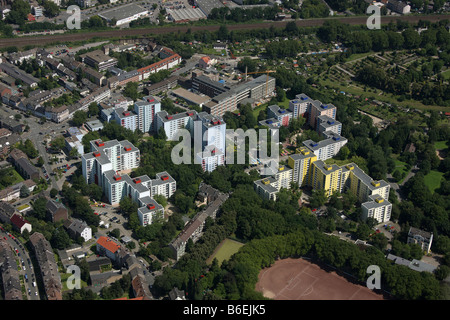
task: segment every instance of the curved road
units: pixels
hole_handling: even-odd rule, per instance
[[[193,26],[185,25],[181,26],[175,25],[160,27],[152,27],[140,29],[118,29],[102,31],[73,33],[68,33],[60,35],[36,36],[5,39],[0,39],[0,48],[12,46],[21,47],[28,45],[43,45],[60,41],[64,42],[85,40],[91,38],[97,37],[110,38],[119,38],[129,36],[147,36],[150,34],[163,34],[175,32],[185,32],[190,28],[192,32],[205,30],[212,31],[217,31],[220,25]],[[308,27],[321,26],[325,21],[332,20],[337,20],[352,25],[365,25],[369,16],[357,16],[355,17],[345,17],[297,20],[296,23],[298,27]],[[426,20],[432,22],[448,19],[450,19],[450,15],[429,15],[417,16],[413,15],[401,16],[383,16],[381,19],[382,24],[386,24],[392,21],[395,22],[398,20],[416,23],[420,20]],[[242,30],[266,28],[272,26],[278,28],[282,28],[286,25],[288,21],[268,21],[268,22],[234,24],[227,25],[228,30]]]

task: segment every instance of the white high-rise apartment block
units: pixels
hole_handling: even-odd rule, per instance
[[[392,204],[390,202],[379,195],[376,194],[369,196],[369,201],[365,202],[361,204],[362,212],[362,219],[367,221],[367,218],[374,218],[380,223],[386,222],[390,220],[392,208]]]
[[[125,170],[133,169],[139,167],[140,161],[140,151],[132,144],[126,140],[120,141],[114,140],[103,142],[101,139],[91,141],[91,152],[85,153],[82,157],[82,171],[87,183],[95,183],[101,186],[104,186],[104,173],[111,170],[115,172]]]
[[[160,129],[163,128],[167,137],[167,140],[172,141],[176,132],[180,129],[185,129],[189,130],[192,134],[194,126],[194,120],[197,116],[197,112],[189,110],[185,112],[172,115],[168,115],[167,111],[163,110],[156,114],[156,132],[159,132]]]
[[[318,133],[326,136],[327,133],[331,132],[336,134],[337,135],[341,135],[342,127],[342,126],[341,122],[337,121],[338,120],[333,119],[326,115],[324,115],[318,117],[318,125],[317,129]]]
[[[333,157],[338,154],[341,148],[347,143],[347,139],[333,132],[326,131],[324,134],[328,137],[327,139],[317,142],[311,140],[307,140],[302,143],[309,149],[317,156],[317,160],[322,160],[324,161]]]
[[[157,173],[155,179],[151,179],[146,175],[132,178],[127,174],[120,174],[120,171],[132,169],[139,166],[139,150],[126,140],[120,142],[116,140],[104,142],[100,140],[93,140],[91,143],[92,152],[82,155],[82,171],[87,183],[95,183],[102,187],[103,192],[110,204],[115,205],[119,203],[124,197],[128,197],[139,205],[138,215],[142,226],[150,224],[158,217],[164,217],[164,208],[155,201],[152,197],[159,195],[169,198],[176,192],[176,181],[166,172]]]
[[[145,197],[150,197],[151,195],[149,187],[151,185],[149,177],[145,175],[132,179],[129,175],[125,174],[121,175],[117,174],[113,171],[109,171],[104,174],[105,178],[104,193],[110,204],[115,204],[119,203],[122,198],[127,197],[131,198],[134,202],[138,202],[139,199]]]
[[[112,119],[113,119],[121,126],[134,132],[138,127],[138,117],[137,113],[133,111],[129,111],[122,108],[118,108],[113,111],[112,115]]]
[[[164,218],[164,208],[153,199],[149,197],[139,198],[139,203],[138,216],[141,226],[146,226],[152,224],[155,220]]]
[[[151,188],[151,197],[154,197],[156,195],[161,195],[165,197],[165,198],[169,198],[175,193],[176,189],[176,181],[166,172],[156,173],[156,179],[151,179],[149,188]]]
[[[200,112],[198,114],[197,121],[202,121],[202,135],[203,139],[202,144],[203,148],[214,146],[219,150],[224,153],[226,144],[226,124],[222,118],[209,114],[205,112]]]
[[[215,170],[217,167],[225,164],[225,155],[222,151],[218,149],[213,145],[212,146],[208,146],[203,149],[205,150],[201,152],[196,154],[196,161],[201,164],[203,171],[207,172],[211,172]]]
[[[144,100],[139,101],[134,104],[134,110],[138,117],[138,129],[144,133],[151,132],[156,132],[156,114],[161,111],[161,104],[159,100],[152,96],[147,96],[142,99]]]
[[[281,165],[279,168],[277,173],[275,173],[274,177],[278,182],[278,187],[281,188],[290,189],[291,185],[291,183],[293,180],[293,169],[288,166]]]
[[[310,112],[310,104],[311,104],[313,100],[309,97],[303,93],[296,96],[296,99],[292,100],[290,100],[288,109],[293,113],[293,117],[296,118],[303,116]]]
[[[194,139],[201,139],[202,143],[202,151],[196,154],[196,161],[202,165],[202,169],[209,172],[213,171],[219,166],[225,164],[226,140],[226,124],[222,118],[200,111],[194,124]],[[201,136],[197,135],[201,133]]]

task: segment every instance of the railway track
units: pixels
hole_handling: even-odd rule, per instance
[[[174,25],[163,27],[153,27],[138,29],[126,29],[88,32],[70,33],[54,35],[38,36],[31,36],[16,38],[0,39],[0,48],[15,46],[19,48],[29,45],[44,45],[59,42],[68,42],[79,41],[94,38],[121,38],[129,36],[141,36],[165,34],[175,32],[185,32],[190,28],[192,32],[205,30],[210,31],[215,31],[219,29],[220,25],[215,25],[199,26]],[[325,18],[317,19],[297,20],[296,23],[298,27],[310,27],[321,26],[326,20],[337,20],[352,25],[365,25],[368,17],[364,16],[359,16],[355,17]],[[392,21],[395,22],[398,20],[407,21],[411,23],[416,23],[423,19],[432,22],[436,22],[442,20],[450,19],[450,15],[436,15],[418,16],[410,15],[408,16],[384,16],[380,19],[382,24],[386,24]],[[271,21],[269,22],[231,24],[227,25],[228,30],[242,30],[268,28],[273,25],[276,28],[284,28],[288,21]]]

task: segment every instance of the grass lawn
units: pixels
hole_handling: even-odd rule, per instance
[[[213,261],[214,258],[217,258],[219,265],[225,260],[229,259],[232,255],[238,251],[240,247],[241,247],[245,244],[227,238],[219,244],[214,253],[210,256],[206,262],[209,264]]]
[[[257,118],[258,118],[259,112],[262,110],[266,110],[269,105],[269,103],[265,103],[258,106],[253,109],[253,115]],[[283,102],[276,102],[278,103],[276,104],[282,108],[288,109],[290,100],[286,98],[285,98]]]
[[[442,77],[443,76],[445,80],[449,80],[450,78],[450,69],[442,73]]]
[[[394,160],[395,162],[395,168],[393,172],[398,171],[402,174],[403,178],[399,181],[398,182],[398,183],[402,183],[404,179],[407,175],[409,171],[406,167],[407,165],[408,164],[395,158]]]
[[[265,104],[262,104],[258,106],[253,109],[253,115],[256,117],[254,118],[258,118],[259,112],[262,110],[266,110],[267,106],[268,108],[268,103],[263,103]]]
[[[407,163],[404,162],[397,159],[394,159],[396,167],[397,168],[393,171],[398,170],[402,173],[403,172],[408,172],[408,170],[406,168]]]
[[[62,291],[66,291],[70,289],[67,286],[67,281],[70,276],[72,276],[72,274],[66,273],[60,273],[61,277],[62,289]],[[82,288],[85,287],[87,287],[87,283],[84,281],[80,280],[80,284]],[[74,281],[73,284],[75,283]]]
[[[438,171],[432,170],[424,177],[425,183],[431,192],[434,193],[435,190],[440,187],[441,183],[441,180],[444,174],[444,173]]]
[[[446,142],[448,141],[436,141],[434,145],[436,150],[443,150],[448,148]]]

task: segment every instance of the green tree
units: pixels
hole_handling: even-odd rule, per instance
[[[121,238],[120,237],[120,230],[116,228],[112,230],[111,230],[109,234],[113,237],[117,239]]]
[[[45,13],[46,16],[53,17],[57,16],[60,12],[60,10],[59,6],[55,3],[51,1],[45,1],[44,5]]]
[[[50,241],[52,245],[52,247],[61,250],[67,248],[70,244],[71,243],[70,238],[66,231],[62,228],[56,228],[53,233]]]
[[[58,190],[54,188],[53,187],[50,191],[50,196],[51,198],[55,198],[58,193]]]
[[[37,165],[38,167],[42,167],[44,164],[45,163],[42,157],[40,156],[37,161]]]
[[[358,239],[362,240],[366,240],[368,239],[370,234],[372,231],[368,225],[364,223],[360,223],[357,228],[355,235]]]
[[[370,239],[370,243],[377,248],[382,251],[384,251],[385,250],[387,246],[389,241],[383,233],[375,233]]]
[[[247,73],[254,72],[257,70],[257,61],[249,57],[245,57],[239,61],[237,67],[241,72],[247,72],[245,71],[249,72]]]
[[[327,200],[327,197],[324,189],[316,189],[312,191],[312,195],[310,198],[310,204],[312,208],[318,208],[325,204]]]
[[[229,35],[229,31],[226,25],[221,25],[218,30],[217,33],[217,39],[222,41],[226,41],[227,40]]]
[[[135,101],[137,100],[139,96],[138,89],[138,83],[136,82],[128,82],[123,90],[123,95],[130,98]]]
[[[33,214],[33,216],[41,220],[44,220],[46,216],[46,208],[47,200],[45,197],[41,197],[32,202]]]
[[[65,140],[63,136],[59,136],[57,137],[51,141],[50,145],[53,150],[60,151],[64,149],[65,145]]]
[[[25,198],[29,196],[31,193],[28,187],[27,187],[24,183],[20,189],[20,196],[21,198]]]
[[[88,112],[90,117],[95,116],[97,116],[99,113],[99,108],[97,103],[94,102],[90,104],[88,108]]]
[[[156,195],[153,197],[156,202],[165,208],[166,207],[168,203],[167,198],[162,195]]]
[[[80,126],[84,123],[85,123],[87,119],[87,115],[86,112],[82,111],[83,110],[79,110],[75,112],[71,121],[73,126],[79,127]]]

